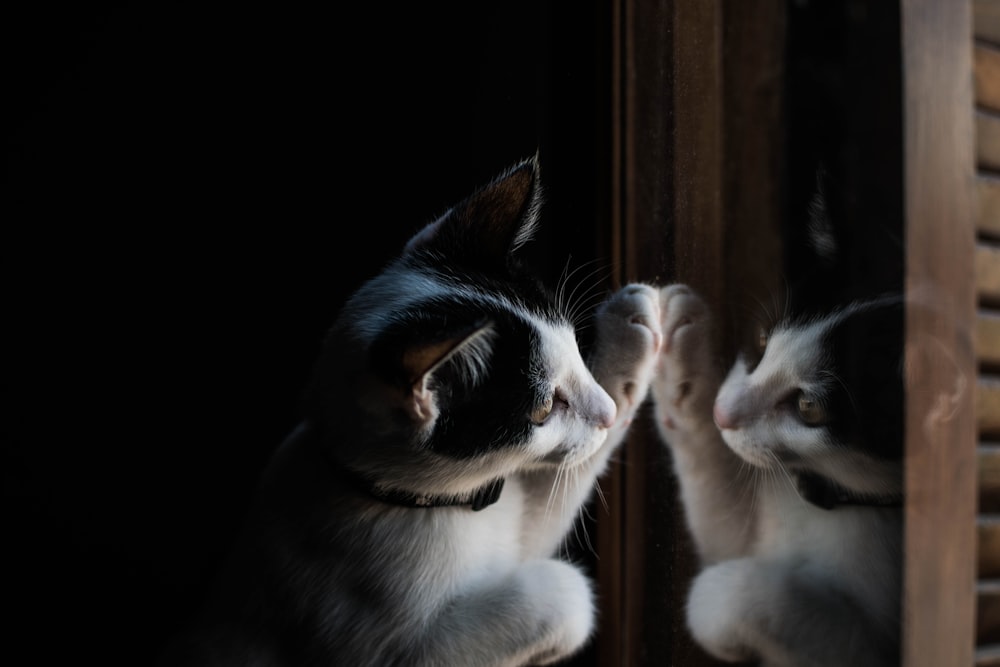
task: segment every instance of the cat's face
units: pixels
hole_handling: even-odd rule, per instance
[[[762,333],[759,358],[741,356],[718,392],[713,415],[726,443],[749,464],[765,469],[807,470],[829,477],[857,490],[884,491],[885,471],[897,467],[902,453],[901,337],[902,309],[897,299],[854,304],[821,317],[782,322],[767,334]]]
[[[413,236],[400,258],[364,286],[349,300],[330,338],[319,381],[322,417],[332,429],[347,419],[360,426],[344,438],[342,457],[356,467],[375,467],[400,477],[417,467],[453,481],[458,470],[471,484],[530,465],[573,465],[592,455],[602,444],[615,417],[615,404],[589,373],[578,349],[574,329],[558,300],[520,268],[516,251],[530,236],[536,221],[539,197],[537,163],[531,159],[513,168]]]

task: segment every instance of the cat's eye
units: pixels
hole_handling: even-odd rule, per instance
[[[799,417],[804,423],[810,426],[816,426],[825,422],[827,417],[826,412],[820,403],[803,392],[798,395],[797,402],[797,409]]]
[[[531,412],[530,417],[531,422],[537,425],[544,423],[551,413],[553,409],[554,401],[553,395],[549,395],[545,401],[539,405]]]

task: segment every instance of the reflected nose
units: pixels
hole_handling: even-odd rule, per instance
[[[617,410],[613,401],[609,401],[609,409],[603,413],[602,417],[598,423],[604,428],[610,428],[614,426],[617,415]]]
[[[738,424],[737,417],[731,410],[727,410],[719,401],[716,401],[713,408],[713,417],[715,425],[721,430],[732,430],[736,428]]]

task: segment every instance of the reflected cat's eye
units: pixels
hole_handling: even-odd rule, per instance
[[[826,412],[820,404],[808,396],[804,393],[800,393],[797,400],[797,409],[800,419],[806,424],[812,426],[820,425],[826,421]]]
[[[761,328],[758,333],[758,351],[762,353],[766,349],[769,338],[769,333],[763,328]]]
[[[533,410],[530,416],[530,421],[538,426],[544,423],[551,413],[553,408],[553,395],[549,395],[545,401]]]

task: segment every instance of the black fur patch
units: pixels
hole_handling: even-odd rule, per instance
[[[831,329],[825,338],[824,347],[828,355],[828,370],[835,378],[826,379],[831,420],[828,427],[835,438],[879,458],[890,460],[901,460],[903,451],[903,407],[902,342],[904,310],[901,301],[893,302],[852,313]]]

